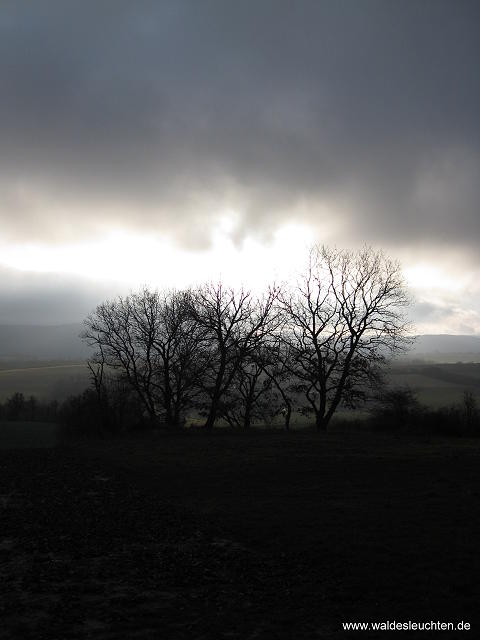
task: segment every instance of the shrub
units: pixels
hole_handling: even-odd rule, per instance
[[[47,402],[41,401],[32,395],[26,398],[23,393],[15,392],[4,403],[0,403],[0,419],[8,421],[54,422],[57,420],[58,408],[58,401],[53,401]]]
[[[386,389],[377,399],[377,404],[373,411],[372,420],[375,427],[386,429],[396,429],[409,427],[419,423],[425,411],[425,407],[420,404],[414,392],[408,387],[399,387]]]
[[[377,407],[373,411],[371,422],[374,428],[391,429],[407,429],[419,432],[433,433],[450,436],[480,436],[480,410],[475,396],[469,391],[465,391],[461,403],[436,409],[430,409],[420,403],[411,389],[407,388],[388,389],[379,399]]]
[[[148,421],[144,418],[138,401],[130,391],[117,387],[113,387],[103,394],[99,394],[96,390],[88,389],[78,395],[69,397],[62,405],[59,414],[61,426],[67,434],[96,435],[114,434],[144,428],[148,425]]]

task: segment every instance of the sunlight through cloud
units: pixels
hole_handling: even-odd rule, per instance
[[[224,279],[233,284],[242,284],[254,288],[260,288],[275,279],[280,280],[288,279],[295,270],[300,268],[312,235],[306,226],[291,224],[281,228],[275,233],[272,241],[267,245],[249,236],[240,245],[231,238],[236,224],[234,215],[222,218],[212,235],[212,245],[210,250],[193,252],[184,250],[168,240],[118,231],[96,241],[56,246],[41,244],[20,244],[7,246],[2,249],[1,262],[4,266],[26,272],[67,274],[83,277],[90,280],[119,282],[133,287],[145,284],[153,286],[185,286],[206,280]]]

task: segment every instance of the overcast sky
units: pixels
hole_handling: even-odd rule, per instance
[[[400,259],[417,302],[413,312],[419,332],[480,333],[480,172],[480,3],[475,0],[282,0],[100,1],[3,1],[0,6],[0,322],[58,322],[78,320],[103,298],[145,283],[157,286],[180,284],[218,273],[250,280],[296,267],[306,245],[317,242],[344,247],[373,245]]]

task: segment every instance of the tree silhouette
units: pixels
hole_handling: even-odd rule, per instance
[[[147,289],[100,305],[85,321],[83,337],[96,351],[89,363],[98,397],[101,401],[107,372],[115,372],[136,394],[148,419],[154,423],[179,426],[193,407],[205,415],[205,427],[210,430],[220,416],[233,425],[249,428],[252,421],[267,420],[280,409],[289,428],[294,399],[304,398],[303,408],[314,413],[317,429],[325,429],[341,403],[352,406],[367,398],[369,387],[379,383],[382,366],[388,356],[404,348],[409,343],[403,311],[408,301],[399,265],[369,247],[354,253],[315,246],[310,252],[307,267],[294,286],[282,289],[276,286],[257,297],[244,288],[235,289],[218,282],[183,291],[152,292]]]
[[[82,336],[96,351],[89,363],[98,392],[100,378],[106,367],[121,374],[138,396],[149,419],[153,422],[161,421],[170,426],[178,426],[187,410],[192,406],[197,387],[199,340],[191,311],[191,295],[189,291],[152,292],[146,289],[138,293],[101,304],[85,321]]]
[[[306,399],[308,408],[314,413],[317,430],[325,430],[341,402],[353,406],[357,402],[365,399],[368,388],[378,383],[385,357],[404,348],[409,341],[406,337],[408,326],[402,313],[408,301],[399,265],[369,248],[354,252],[334,250],[316,246],[311,250],[307,267],[294,288],[281,296],[281,306],[286,317],[281,338],[292,354],[289,367],[291,375],[297,380],[296,386]]]
[[[250,291],[242,288],[238,290],[226,287],[221,283],[211,283],[197,289],[194,295],[193,313],[197,324],[200,328],[204,350],[202,376],[200,380],[206,399],[206,415],[205,428],[209,429],[213,427],[218,416],[221,404],[247,358],[252,355],[268,334],[275,328],[277,321],[274,305],[278,292],[276,288],[271,289],[261,298],[255,300]]]

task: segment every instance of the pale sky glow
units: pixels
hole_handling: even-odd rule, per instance
[[[447,271],[440,266],[422,263],[424,264],[417,264],[404,268],[404,275],[407,282],[411,288],[423,294],[428,293],[433,294],[446,292],[454,296],[464,291],[469,282],[468,276],[455,274],[452,274],[451,270]]]
[[[217,217],[217,226],[212,230],[210,249],[195,252],[183,249],[170,240],[161,240],[145,234],[128,233],[118,230],[96,241],[57,245],[39,244],[13,244],[2,247],[0,266],[27,273],[79,278],[95,286],[109,283],[115,293],[125,293],[145,285],[155,288],[170,287],[184,287],[220,278],[229,284],[246,287],[259,291],[270,284],[290,281],[301,272],[314,236],[313,230],[305,224],[290,223],[276,230],[270,242],[264,243],[255,238],[248,237],[237,243],[234,238],[239,215],[229,211]],[[471,310],[462,309],[462,299],[465,291],[475,289],[480,301],[480,280],[467,271],[460,275],[453,273],[450,264],[436,265],[426,262],[412,264],[403,269],[406,283],[418,307],[434,307],[440,315],[448,318],[448,324],[442,325],[438,317],[431,321],[415,318],[415,306],[412,313],[417,332],[435,333],[439,331],[461,333],[469,332],[471,327],[480,326],[480,304],[474,303]]]
[[[2,247],[0,265],[25,272],[71,275],[86,278],[99,283],[108,281],[130,287],[138,287],[146,284],[153,287],[166,287],[183,286],[221,278],[232,284],[243,284],[253,289],[259,289],[274,281],[286,280],[300,269],[311,241],[312,231],[305,225],[289,224],[275,231],[272,240],[267,246],[253,238],[246,238],[240,243],[235,243],[231,236],[235,229],[235,214],[220,216],[218,227],[212,231],[211,249],[199,252],[183,250],[167,240],[162,241],[146,235],[115,231],[98,241],[64,244],[59,246],[43,244],[14,244]]]
[[[363,0],[279,1],[263,0],[166,0],[161,2],[116,0],[114,12],[108,3],[6,0],[0,4],[0,134],[0,323],[78,321],[106,296],[122,294],[143,285],[178,287],[216,278],[257,289],[274,280],[281,282],[300,269],[309,246],[317,243],[344,249],[371,246],[400,261],[415,304],[411,313],[417,332],[480,334],[480,46],[480,4],[475,0]]]

